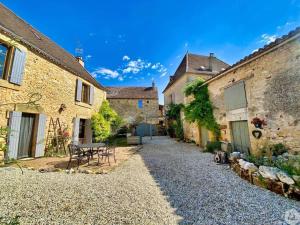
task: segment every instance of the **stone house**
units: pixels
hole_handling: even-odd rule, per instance
[[[74,142],[87,142],[91,141],[92,135],[90,124],[90,119],[93,113],[97,112],[106,96],[105,90],[87,71],[83,66],[83,62],[81,58],[76,58],[64,50],[43,34],[31,26],[0,3],[0,122],[0,126],[4,127],[8,126],[10,130],[8,140],[8,158],[40,157],[44,155],[46,138],[50,120],[59,118],[60,122],[63,126],[68,128]]]
[[[146,124],[151,124],[155,125],[158,124],[161,117],[161,113],[159,109],[158,93],[157,88],[153,81],[152,86],[148,87],[106,87],[107,91],[107,99],[109,102],[111,107],[124,119],[127,124],[140,124],[144,126],[144,128]]]
[[[186,104],[190,102],[191,98],[185,97],[184,92],[185,87],[191,82],[196,79],[208,80],[214,76],[221,71],[226,69],[229,65],[216,57],[212,53],[208,56],[187,53],[184,57],[174,74],[174,75],[170,77],[170,80],[163,92],[164,96],[164,103],[167,111],[168,106],[172,103],[177,104]],[[183,122],[183,126],[185,139],[195,141],[196,143],[201,145],[200,140],[201,140],[200,135],[208,136],[208,132],[204,127],[202,128],[195,124],[191,124],[184,120],[184,115],[182,112],[181,117]]]
[[[251,54],[212,78],[206,81],[209,91],[211,100],[215,108],[214,113],[216,120],[221,126],[222,140],[227,141],[232,143],[235,150],[254,153],[265,144],[276,143],[283,143],[290,147],[291,152],[300,152],[300,27]],[[260,128],[258,121],[263,122]]]

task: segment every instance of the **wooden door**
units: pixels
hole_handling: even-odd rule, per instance
[[[235,122],[231,122],[231,129],[233,145],[235,151],[238,151],[244,153],[249,153],[250,149],[250,142],[248,126],[248,122],[246,121],[233,121]]]
[[[201,141],[201,145],[202,147],[206,147],[207,143],[209,140],[209,138],[208,131],[205,127],[201,126],[200,131]]]

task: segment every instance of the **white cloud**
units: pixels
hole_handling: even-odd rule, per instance
[[[152,63],[147,61],[140,58],[136,59],[137,60],[132,60],[126,55],[123,56],[123,61],[126,61],[120,66],[116,68],[118,69],[112,70],[107,68],[101,67],[92,72],[92,75],[95,77],[101,76],[105,79],[113,79],[117,78],[120,82],[126,79],[136,79],[138,75],[138,79],[143,79],[146,78],[141,75],[150,76],[150,74],[156,75],[160,75],[161,77],[166,76],[167,72],[167,68],[159,62],[157,63]]]
[[[140,59],[136,59],[138,60],[133,60],[129,61],[123,70],[122,69],[123,74],[130,73],[136,74],[140,72],[141,70],[145,69],[145,65],[146,65],[145,61]]]
[[[160,76],[161,77],[163,77],[167,75],[167,72],[163,72]]]
[[[265,34],[261,35],[261,39],[260,42],[266,44],[268,44],[276,40],[277,36],[278,35],[274,35]]]
[[[98,77],[100,75],[105,76],[103,77],[107,79],[112,78],[116,78],[120,75],[117,71],[105,68],[100,68],[96,70],[91,73],[94,77]]]
[[[92,58],[92,54],[91,56],[90,54],[86,56],[86,58],[87,60]]]
[[[122,59],[124,61],[129,61],[130,59],[130,57],[126,55],[124,55]]]

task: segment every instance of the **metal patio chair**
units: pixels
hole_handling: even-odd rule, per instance
[[[73,159],[77,160],[77,169],[78,169],[80,164],[82,161],[82,159],[87,158],[88,162],[88,164],[89,166],[90,154],[89,152],[86,152],[80,149],[77,145],[73,144],[69,144],[68,146],[69,154],[70,157],[67,168],[68,170],[70,165]]]

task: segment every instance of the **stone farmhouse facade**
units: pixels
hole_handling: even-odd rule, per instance
[[[59,118],[61,124],[68,128],[74,142],[89,142],[92,138],[92,134],[90,124],[90,119],[93,114],[98,111],[103,101],[106,97],[105,89],[87,72],[81,59],[74,57],[16,15],[0,3],[0,123],[1,127],[9,127],[8,148],[8,158],[40,157],[44,155],[45,151],[45,141],[51,117],[55,120]]]
[[[226,69],[229,65],[216,57],[212,53],[208,56],[199,55],[187,53],[184,57],[173,76],[170,77],[170,80],[163,92],[164,96],[164,101],[166,110],[171,103],[178,104],[182,104],[186,105],[190,102],[191,98],[184,95],[184,89],[188,84],[196,79],[207,80],[211,78],[221,71]],[[181,112],[181,118],[183,122],[184,136],[186,140],[191,140],[201,145],[200,140],[201,142],[200,134],[202,129],[202,135],[208,136],[208,131],[203,127],[199,128],[197,124],[187,122],[184,118],[184,114]]]
[[[124,119],[127,124],[138,124],[142,123],[153,124],[158,124],[159,120],[163,119],[159,108],[158,93],[157,88],[154,83],[149,87],[106,87],[107,91],[107,99],[109,102],[111,107]]]
[[[206,82],[208,86],[211,100],[215,108],[214,113],[216,120],[221,126],[222,140],[233,144],[234,149],[244,152],[250,152],[254,153],[263,146],[269,143],[273,144],[282,143],[290,147],[291,153],[300,152],[300,28],[297,29],[267,45],[236,63]],[[255,123],[258,119],[265,122],[261,128],[254,127]]]
[[[257,150],[269,144],[283,143],[290,148],[291,153],[300,153],[300,44],[300,28],[297,29],[267,45],[231,66],[207,79],[204,84],[208,86],[211,101],[214,107],[214,115],[221,129],[221,141],[232,144],[233,148],[238,151],[256,154]],[[184,129],[185,137],[190,138],[189,133],[193,132],[199,139],[198,143],[203,147],[210,141],[214,140],[212,133],[200,127],[195,126],[188,130]],[[168,85],[164,92],[165,98],[165,103],[168,104],[172,101],[176,103],[188,103],[181,98],[178,97],[172,100],[170,96],[182,96],[181,91],[182,85],[188,81],[186,77],[181,85],[172,92],[169,90]]]

